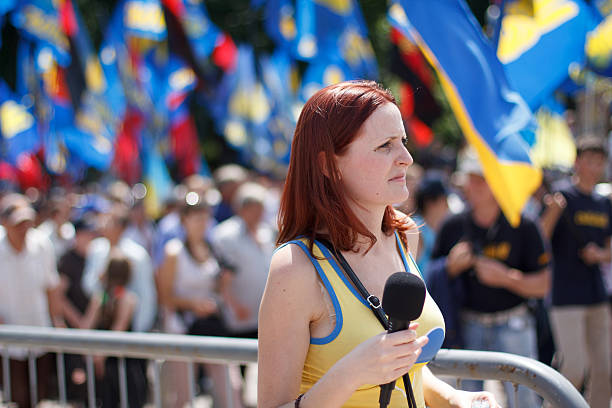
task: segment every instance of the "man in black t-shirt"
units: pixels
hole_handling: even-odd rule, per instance
[[[591,407],[598,408],[602,407],[609,408],[611,395],[610,308],[605,291],[600,264],[611,260],[610,239],[612,232],[612,205],[608,199],[595,193],[594,188],[603,176],[607,159],[607,151],[603,140],[586,137],[577,142],[577,153],[572,184],[546,199],[547,208],[541,217],[542,231],[550,239],[554,263],[553,272],[551,324],[560,362],[560,370],[577,388],[581,388],[588,372],[587,399]]]
[[[515,229],[508,223],[483,176],[482,171],[474,155],[469,153],[460,158],[459,170],[465,178],[464,193],[470,208],[463,213],[451,216],[443,223],[433,250],[431,267],[428,274],[448,279],[452,285],[460,286],[463,297],[460,306],[459,324],[464,345],[467,349],[507,352],[537,359],[535,322],[526,305],[527,298],[541,298],[548,292],[550,277],[548,266],[548,254],[537,225],[527,218],[521,217],[520,223]],[[539,403],[534,393],[520,385],[515,406],[522,407],[538,407]],[[483,387],[481,382],[464,381],[464,386],[470,390]],[[512,396],[512,386],[507,383],[506,392]]]
[[[82,290],[82,278],[84,270],[86,253],[90,242],[97,236],[96,226],[92,217],[85,216],[74,221],[75,235],[73,244],[59,259],[57,268],[60,275],[62,289],[64,293],[63,312],[68,328],[79,328],[89,303],[89,296]],[[86,368],[83,356],[76,354],[64,354],[66,373],[67,398],[78,405],[83,405],[87,400]]]

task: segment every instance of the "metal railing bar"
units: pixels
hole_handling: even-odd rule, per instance
[[[225,392],[226,402],[228,406],[228,408],[234,408],[234,398],[231,381],[229,365],[225,365],[223,371],[224,371],[225,381]]]
[[[162,408],[161,389],[161,369],[162,361],[158,359],[153,361],[153,390],[154,404],[156,408]]]
[[[474,379],[495,379],[525,385],[540,395],[554,406],[561,407],[588,408],[588,404],[568,380],[552,368],[535,360],[513,354],[467,350],[453,350],[441,349],[428,366],[435,374]]]
[[[188,386],[189,398],[190,396],[189,406],[193,408],[195,407],[195,390],[196,386],[195,381],[196,381],[195,376],[194,363],[190,362],[187,365]]]
[[[95,350],[96,354],[106,355],[138,357],[152,360],[158,358],[162,355],[169,360],[225,363],[226,361],[241,362],[257,362],[257,340],[218,337],[193,336],[156,333],[121,333],[106,331],[2,325],[0,329],[0,344],[9,345],[18,345],[28,348],[35,347],[54,352],[67,352],[79,354],[87,354]]]
[[[126,362],[124,357],[119,357],[118,360],[119,383],[120,399],[120,408],[128,408],[127,397],[127,383],[126,366]],[[110,373],[105,373],[108,374]]]
[[[67,401],[66,392],[66,383],[64,359],[64,353],[57,353],[56,358],[56,364],[58,380],[58,389],[60,404],[65,407]]]
[[[86,364],[87,380],[87,384],[88,402],[89,408],[96,408],[95,382],[95,376],[94,367],[93,356],[89,354],[85,355]]]
[[[3,402],[7,402],[11,401],[12,396],[11,395],[11,389],[10,366],[10,360],[8,349],[4,347],[3,352],[2,360],[3,378]]]
[[[87,354],[92,352],[120,357],[124,356],[145,358],[153,360],[161,358],[174,361],[233,363],[257,362],[257,340],[214,337],[179,335],[152,333],[131,333],[2,325],[0,329],[0,347],[17,344],[21,347]],[[465,350],[451,350],[441,349],[429,365],[432,371],[438,375],[484,380],[491,379],[520,384],[528,387],[554,406],[561,408],[588,408],[587,404],[580,394],[567,379],[550,367],[531,359],[511,354]]]
[[[30,392],[30,403],[33,407],[37,405],[38,401],[38,395],[36,358],[30,350],[28,358],[28,368]]]

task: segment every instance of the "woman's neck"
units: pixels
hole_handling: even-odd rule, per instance
[[[186,247],[192,258],[199,262],[204,262],[208,257],[208,247],[205,241],[201,238],[190,238],[192,239],[187,238],[185,242]]]
[[[385,234],[382,230],[382,224],[384,217],[386,207],[368,208],[356,205],[351,205],[351,209],[355,215],[363,224],[370,233],[376,238],[377,242],[381,242],[385,236]],[[370,247],[371,242],[366,236],[359,236],[357,244],[360,253]]]

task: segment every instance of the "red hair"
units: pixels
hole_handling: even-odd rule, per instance
[[[278,245],[300,236],[310,237],[311,252],[314,239],[321,235],[320,231],[326,228],[329,239],[336,249],[346,251],[357,251],[356,245],[359,234],[371,240],[370,248],[375,244],[376,238],[357,217],[349,207],[346,194],[333,156],[345,153],[348,146],[355,138],[363,124],[379,106],[389,103],[397,104],[392,94],[373,81],[349,81],[327,87],[316,92],[304,105],[297,123],[292,145],[289,168],[280,204],[278,220],[279,234],[277,240]],[[391,206],[387,206],[381,227],[383,232],[389,235],[398,230],[405,246],[407,244],[404,232],[414,225],[408,217],[397,217],[395,210]]]

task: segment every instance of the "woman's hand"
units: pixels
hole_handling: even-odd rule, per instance
[[[194,314],[198,317],[204,318],[210,316],[218,311],[218,307],[216,302],[212,299],[194,299],[191,303],[191,309]]]
[[[389,334],[382,333],[367,340],[356,347],[338,362],[354,381],[355,388],[367,384],[385,384],[400,378],[403,374],[407,373],[416,361],[421,352],[422,347],[429,341],[425,336],[417,338],[415,330],[419,323],[412,323],[408,329]]]
[[[451,407],[456,408],[501,408],[501,405],[498,404],[493,394],[489,392],[469,392],[460,390],[456,390],[450,401]]]

